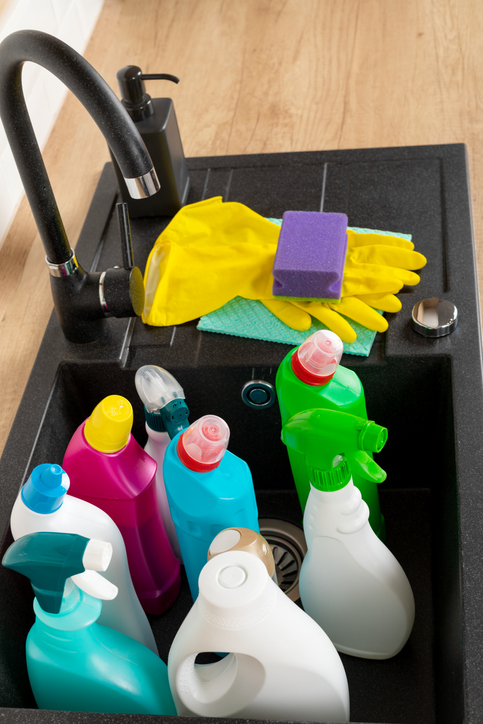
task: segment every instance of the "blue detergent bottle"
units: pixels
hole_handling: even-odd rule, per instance
[[[8,548],[2,562],[5,567],[18,571],[30,579],[35,594],[34,607],[36,620],[27,637],[26,650],[28,674],[34,697],[40,709],[86,712],[176,715],[176,710],[169,686],[166,664],[154,653],[136,640],[97,623],[102,604],[99,598],[109,598],[117,595],[117,588],[95,571],[106,570],[112,554],[111,544],[68,533],[40,532],[21,537]],[[84,572],[89,572],[92,596],[86,592]],[[84,590],[79,589],[75,582],[78,575],[82,575]]]
[[[258,512],[251,472],[246,462],[227,450],[230,432],[227,424],[220,416],[206,415],[191,424],[189,428],[177,434],[170,443],[166,451],[163,464],[163,473],[167,496],[193,600],[198,597],[198,577],[207,560],[209,547],[216,535],[226,528],[237,526],[252,529],[259,534]]]

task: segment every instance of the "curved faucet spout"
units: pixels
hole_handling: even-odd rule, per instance
[[[53,36],[38,31],[22,30],[7,36],[0,45],[0,115],[21,176],[24,187],[44,245],[49,263],[61,264],[69,260],[72,254],[30,119],[23,94],[21,79],[22,66],[25,61],[31,61],[45,67],[63,82],[83,104],[99,127],[127,179],[134,181],[128,186],[146,190],[144,195],[151,195],[159,189],[152,162],[132,120],[112,90],[92,66],[72,48]]]
[[[159,190],[159,184],[150,156],[131,118],[109,86],[92,66],[72,48],[53,36],[35,30],[22,30],[7,36],[0,44],[0,114],[45,250],[56,311],[65,335],[70,341],[81,342],[91,341],[99,337],[105,316],[135,316],[141,314],[143,297],[142,276],[138,269],[131,267],[123,274],[114,274],[114,269],[104,273],[86,273],[76,259],[68,240],[26,106],[22,88],[22,66],[27,60],[43,66],[63,82],[83,104],[103,134],[122,171],[131,195],[135,198],[148,197]],[[116,278],[116,291],[111,293],[111,300],[106,300],[103,295],[106,288],[113,289],[113,281],[105,282],[107,272],[109,280]]]

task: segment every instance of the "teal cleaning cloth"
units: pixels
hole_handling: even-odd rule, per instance
[[[294,346],[298,346],[316,331],[327,328],[324,324],[314,319],[310,328],[302,332],[291,328],[280,320],[260,302],[237,297],[222,307],[202,317],[199,322],[197,328],[204,331],[289,344]],[[350,354],[361,356],[369,356],[375,337],[377,332],[368,329],[351,320],[346,318],[355,331],[358,338],[352,343],[344,343],[344,352]],[[411,241],[411,235],[349,227],[355,231],[361,233],[375,233],[396,235]],[[268,219],[274,223],[281,226],[282,219]]]
[[[310,328],[305,331],[294,330],[280,320],[260,302],[237,297],[220,308],[201,318],[197,328],[204,331],[215,332],[237,336],[283,343],[298,346],[308,337],[319,329],[328,329],[325,325],[314,319]],[[352,321],[348,320],[357,333],[357,339],[352,343],[344,343],[344,352],[355,355],[368,356],[372,347],[376,332],[363,327]]]

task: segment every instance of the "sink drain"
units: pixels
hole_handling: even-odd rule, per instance
[[[272,548],[276,569],[278,583],[281,590],[292,600],[296,602],[300,599],[299,588],[299,576],[302,563],[307,550],[304,533],[301,528],[285,521],[265,518],[259,520],[260,532]]]

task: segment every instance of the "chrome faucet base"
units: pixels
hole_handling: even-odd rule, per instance
[[[50,262],[46,255],[45,260],[48,267],[50,275],[56,277],[67,277],[77,272],[79,265],[75,256],[75,253],[72,253],[72,256],[66,261],[59,264],[55,264]]]

